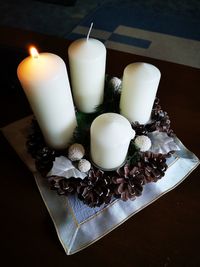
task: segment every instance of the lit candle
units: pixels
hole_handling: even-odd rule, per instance
[[[137,62],[138,63],[133,63],[127,66],[124,71],[122,85],[122,90],[120,102],[120,113],[126,117],[130,122],[138,122],[141,124],[146,124],[150,118],[153,105],[157,91],[161,75],[159,69],[152,65],[147,63]]]
[[[131,139],[133,139],[135,135],[135,131],[132,129],[131,125],[127,119],[121,115],[116,113],[104,113],[96,118],[92,123],[90,131],[91,136],[91,140],[90,149],[92,160],[96,165],[105,170],[110,170],[115,169],[122,165],[125,160],[127,155],[128,149]]]
[[[54,148],[61,149],[66,147],[72,136],[75,128],[77,124],[75,114],[71,92],[66,67],[64,61],[59,56],[49,53],[38,53],[36,49],[32,47],[30,50],[31,55],[23,60],[19,65],[17,70],[17,74],[21,84],[28,99],[34,114],[38,122],[45,139],[48,145]]]
[[[98,40],[89,37],[89,32],[88,37],[74,41],[70,46],[68,50],[70,71],[71,81],[72,85],[72,89],[74,100],[76,105],[79,110],[86,113],[90,113],[95,112],[95,108],[102,103],[103,99],[104,91],[105,73],[106,57],[106,49],[103,43]]]

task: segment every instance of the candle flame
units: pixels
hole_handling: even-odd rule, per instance
[[[38,58],[39,54],[36,48],[32,46],[32,48],[31,46],[29,50],[31,55],[33,58]]]

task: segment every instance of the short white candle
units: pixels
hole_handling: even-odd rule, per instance
[[[120,102],[120,113],[126,117],[131,122],[138,122],[141,124],[146,124],[150,118],[153,105],[156,95],[161,75],[159,69],[152,65],[147,63],[137,62],[138,63],[133,63],[127,66],[124,71],[122,85],[122,90]]]
[[[135,135],[135,131],[132,129],[131,125],[127,119],[121,115],[116,113],[104,113],[96,118],[92,123],[90,131],[91,136],[91,140],[90,149],[92,159],[95,164],[101,168],[105,170],[110,170],[115,169],[122,165],[125,160],[127,155],[128,149],[131,139],[133,139]]]
[[[24,59],[19,65],[17,70],[17,74],[26,95],[46,141],[48,145],[54,148],[59,149],[65,148],[70,140],[77,125],[71,92],[66,67],[64,61],[59,56],[49,53],[42,53],[38,54],[36,49],[32,48],[32,55]]]
[[[70,46],[68,50],[70,71],[73,95],[75,103],[78,109],[83,112],[87,113],[91,113],[95,111],[95,108],[103,102],[104,90],[105,75],[106,57],[106,49],[103,43],[98,40],[90,38],[85,38],[74,41]]]

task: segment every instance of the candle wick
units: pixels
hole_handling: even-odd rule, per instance
[[[32,56],[32,58],[38,59],[39,58],[39,54],[36,48],[34,47],[30,47],[29,51],[31,56]]]
[[[88,42],[91,31],[93,26],[93,22],[92,22],[89,29],[87,36],[87,42]]]

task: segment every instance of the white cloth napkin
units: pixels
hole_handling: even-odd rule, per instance
[[[4,135],[33,174],[39,190],[46,206],[54,223],[59,239],[64,249],[68,255],[75,253],[90,245],[114,229],[135,214],[181,183],[199,164],[198,158],[191,152],[185,148],[178,138],[175,139],[176,144],[179,146],[180,150],[176,152],[175,156],[170,158],[169,167],[164,177],[156,183],[151,183],[144,186],[143,194],[135,200],[124,202],[120,200],[114,200],[111,204],[98,208],[90,208],[85,205],[74,196],[67,197],[63,196],[58,196],[55,191],[50,190],[46,180],[36,171],[33,160],[29,154],[26,151],[25,143],[27,130],[30,124],[32,117],[28,117],[18,121],[17,121],[7,126],[2,129]]]

